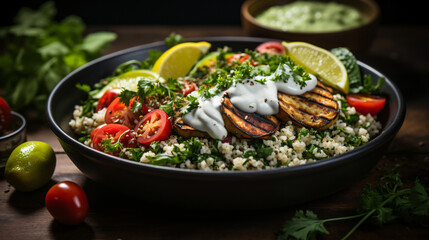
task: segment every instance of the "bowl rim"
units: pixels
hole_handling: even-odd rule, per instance
[[[19,118],[22,122],[22,124],[14,131],[10,133],[3,136],[0,136],[0,141],[6,140],[19,134],[26,129],[27,122],[25,118],[25,117],[17,112],[13,111],[11,111],[12,116],[15,117]]]
[[[59,88],[77,73],[84,69],[109,59],[130,53],[136,51],[147,49],[153,47],[161,47],[167,45],[163,41],[159,41],[128,48],[105,55],[86,64],[73,71],[61,80],[54,88],[49,95],[46,106],[46,117],[49,126],[58,139],[70,145],[83,151],[87,154],[98,159],[103,159],[103,163],[125,168],[133,171],[137,171],[141,170],[145,172],[150,171],[151,174],[164,175],[169,175],[174,174],[174,176],[192,177],[205,176],[207,180],[212,179],[218,180],[222,178],[229,177],[235,180],[247,180],[255,176],[274,177],[278,175],[288,174],[292,175],[307,174],[329,168],[338,165],[347,164],[352,161],[362,152],[369,152],[373,149],[377,148],[393,138],[399,130],[404,120],[406,108],[402,94],[396,84],[383,74],[369,65],[357,60],[358,65],[367,69],[375,74],[382,76],[386,79],[385,84],[389,85],[397,99],[398,104],[398,108],[394,115],[394,118],[387,127],[383,127],[381,133],[366,144],[343,154],[314,162],[296,166],[257,170],[239,171],[207,171],[195,169],[187,169],[177,168],[147,164],[128,160],[100,152],[85,145],[67,134],[54,120],[52,106],[54,97]],[[280,41],[282,40],[269,38],[245,37],[225,36],[223,37],[208,37],[188,38],[183,41],[212,41],[249,42]]]
[[[295,31],[286,31],[264,25],[259,23],[252,14],[250,14],[248,10],[250,5],[251,5],[259,0],[247,0],[243,2],[241,8],[241,12],[242,18],[246,19],[249,22],[256,27],[274,32],[277,34],[291,34],[304,36],[317,35],[335,35],[339,33],[349,33],[354,31],[365,27],[378,21],[380,14],[380,10],[378,5],[375,1],[371,0],[359,0],[368,5],[373,11],[373,16],[364,23],[353,27],[342,30],[328,31],[317,32]]]

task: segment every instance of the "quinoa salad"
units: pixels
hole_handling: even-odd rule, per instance
[[[234,51],[228,47],[202,53],[190,70],[182,77],[164,77],[157,72],[157,64],[163,56],[161,52],[152,52],[145,61],[130,61],[117,67],[112,75],[101,80],[94,87],[78,83],[77,88],[88,93],[88,99],[75,106],[69,125],[78,136],[80,142],[102,152],[136,162],[179,168],[209,171],[240,171],[269,169],[301,165],[343,154],[367,143],[381,132],[382,126],[374,111],[363,108],[361,102],[354,102],[352,97],[367,97],[380,98],[375,94],[380,87],[371,85],[372,92],[367,92],[369,76],[360,77],[361,84],[350,83],[350,96],[324,83],[314,74],[307,73],[305,66],[297,65],[277,44],[263,48],[262,44],[253,50]],[[343,49],[336,56],[346,65],[350,80],[355,79],[350,69],[358,65],[349,64],[355,58],[347,49]]]

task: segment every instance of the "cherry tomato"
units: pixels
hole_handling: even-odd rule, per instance
[[[1,97],[0,98],[0,133],[1,133],[9,128],[12,119],[11,110],[7,102]]]
[[[366,94],[348,94],[346,97],[347,101],[349,105],[355,107],[356,111],[357,111],[362,114],[366,114],[370,113],[371,115],[375,115],[379,113],[382,109],[386,101],[386,98],[379,96],[372,95]]]
[[[250,61],[251,65],[254,66],[256,65],[254,61],[249,57],[251,56],[245,53],[236,53],[238,54],[234,54],[228,57],[227,60],[228,63],[233,63],[237,61],[241,63],[244,63],[246,61]]]
[[[93,142],[93,138],[98,130],[104,126],[108,124],[103,124],[101,125],[100,125],[93,130],[90,135],[91,142],[92,140]]]
[[[96,112],[104,108],[107,108],[114,99],[120,94],[121,90],[119,89],[110,89],[106,91],[99,100],[97,105],[96,108]]]
[[[104,140],[110,140],[110,143],[115,143],[120,142],[124,148],[133,148],[137,147],[137,142],[133,132],[130,128],[120,124],[107,124],[97,129],[96,128],[93,132],[96,130],[92,139],[92,147],[97,150],[104,152],[105,146],[103,143]],[[106,152],[113,155],[118,156],[120,152],[120,148],[115,153]]]
[[[133,112],[129,106],[133,106],[132,105],[136,98],[135,97],[130,100],[130,104],[131,105],[127,106],[125,104],[120,102],[120,98],[118,97],[114,99],[108,107],[105,116],[105,123],[109,124],[111,123],[115,123],[122,124],[130,128],[134,128],[136,120],[138,119],[140,115],[147,114],[148,110],[147,106],[143,103],[140,104],[142,104],[142,108],[140,113],[133,113]]]
[[[274,54],[285,54],[285,50],[281,43],[272,41],[268,42],[266,42],[259,45],[259,46],[255,49],[261,53]]]
[[[144,145],[150,145],[151,142],[156,141],[161,141],[166,139],[170,136],[171,130],[171,124],[167,114],[161,109],[157,109],[152,111],[145,115],[141,121],[136,125],[135,130],[136,136],[138,142]]]
[[[76,225],[84,221],[87,215],[89,207],[87,197],[84,191],[80,186],[73,182],[69,181],[64,181],[56,184],[50,188],[46,195],[45,200],[46,207],[50,214],[59,222],[66,225]]]
[[[192,92],[196,90],[196,84],[193,82],[191,82],[187,80],[185,80],[184,83],[183,90],[182,88],[181,93],[185,96],[186,96]]]

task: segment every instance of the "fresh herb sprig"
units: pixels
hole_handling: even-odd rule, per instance
[[[285,223],[278,236],[278,240],[315,240],[319,234],[329,235],[329,231],[324,226],[324,222],[341,221],[352,219],[360,219],[355,225],[341,240],[346,240],[355,230],[365,222],[378,226],[400,220],[405,222],[422,223],[428,220],[429,214],[429,197],[426,189],[417,178],[411,187],[405,187],[400,177],[399,173],[395,170],[390,171],[384,176],[373,186],[368,184],[364,189],[361,196],[357,214],[350,216],[326,219],[319,219],[317,215],[309,209],[305,211],[301,210],[297,211],[292,219]]]
[[[104,147],[104,152],[109,153],[113,155],[117,154],[118,156],[122,158],[126,158],[133,161],[140,161],[140,160],[143,155],[143,151],[139,148],[125,148],[121,142],[120,141],[123,135],[128,134],[128,131],[124,131],[118,138],[115,142],[110,139],[106,139],[101,141],[101,143]]]

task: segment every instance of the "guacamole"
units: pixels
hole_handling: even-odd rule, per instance
[[[275,6],[269,8],[256,17],[256,19],[260,24],[285,31],[308,32],[325,32],[338,31],[358,26],[363,24],[365,20],[361,13],[356,9],[350,6],[334,2],[297,1],[290,4]]]

